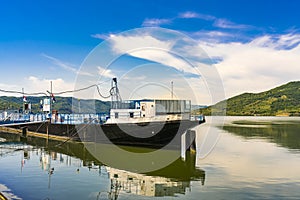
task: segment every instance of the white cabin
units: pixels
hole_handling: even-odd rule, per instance
[[[147,99],[145,100],[135,100],[125,101],[118,104],[118,107],[110,110],[110,118],[106,122],[107,124],[116,123],[134,123],[145,122],[166,121],[175,120],[190,119],[191,105],[191,100],[161,100]]]

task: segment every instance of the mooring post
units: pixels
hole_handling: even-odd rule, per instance
[[[181,140],[181,157],[183,160],[187,160],[185,159],[190,155],[187,155],[187,153],[192,154],[190,153],[195,154],[196,152],[196,132],[193,130],[188,130],[182,135]]]
[[[49,122],[46,123],[46,128],[47,140],[49,139]]]
[[[195,153],[196,151],[196,141],[195,143],[196,138],[196,134],[194,130],[187,130],[186,135],[186,140],[185,138],[186,144],[186,150],[192,153]]]

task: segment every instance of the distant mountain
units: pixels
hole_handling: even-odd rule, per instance
[[[226,111],[226,115],[237,116],[252,116],[256,115],[261,116],[300,116],[300,81],[294,81],[296,82],[291,82],[267,91],[259,93],[244,93],[240,95],[230,98],[226,102],[227,106]],[[218,106],[225,101],[218,103],[212,107],[212,106],[203,109],[199,109],[193,112],[202,113],[206,115],[210,115],[211,109]]]
[[[80,112],[81,113],[92,113],[96,112],[97,113],[108,112],[110,108],[110,102],[108,102],[97,100],[91,100],[77,99],[70,97],[63,97],[57,96],[59,97],[55,97],[55,103],[53,103],[53,107],[52,108],[53,110],[57,110],[59,113],[63,113],[67,114],[72,113],[72,111],[76,113]],[[0,111],[3,110],[18,110],[22,111],[23,107],[23,98],[21,97],[4,96],[0,96]],[[45,98],[43,97],[36,97],[31,96],[27,97],[27,102],[30,102],[32,105],[32,113],[36,113],[40,112],[40,101]],[[74,105],[72,109],[72,103],[72,101]]]
[[[191,110],[193,110],[205,108],[208,106],[204,105],[191,105]]]

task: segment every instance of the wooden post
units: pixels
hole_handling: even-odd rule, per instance
[[[49,122],[47,122],[46,124],[46,128],[47,140],[49,137]]]

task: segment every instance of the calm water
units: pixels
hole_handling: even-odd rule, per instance
[[[6,142],[0,142],[0,191],[11,199],[23,199],[27,200],[42,199],[150,199],[300,199],[300,118],[260,117],[226,117],[223,127],[218,124],[211,125],[209,122],[198,127],[197,138],[197,155],[188,154],[185,161],[178,159],[172,164],[162,169],[151,172],[140,174],[105,166],[91,155],[81,144],[54,142],[29,137],[26,141],[22,141],[17,136],[1,133],[0,137],[5,138]],[[201,156],[205,132],[209,129],[209,133],[218,137],[218,142],[208,156]]]

